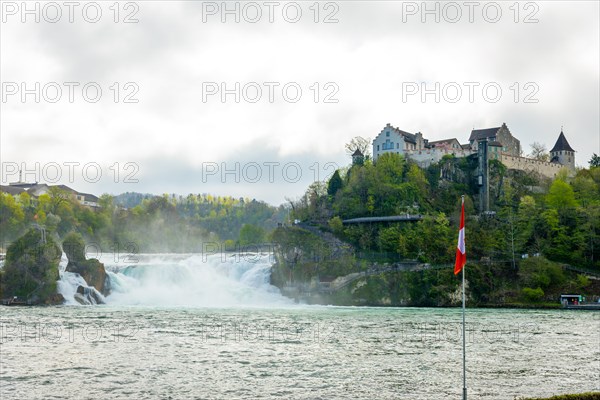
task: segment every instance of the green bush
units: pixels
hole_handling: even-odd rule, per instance
[[[580,273],[577,277],[577,283],[580,289],[583,289],[590,285],[591,281],[590,278],[585,275],[581,274]]]
[[[76,232],[69,232],[64,239],[62,244],[63,250],[71,262],[81,262],[85,261],[85,243],[82,235]]]
[[[522,289],[522,293],[524,298],[529,301],[536,302],[542,300],[544,295],[544,291],[539,287],[535,289],[527,287],[526,287]]]
[[[328,223],[329,227],[335,234],[339,234],[343,232],[343,226],[342,219],[338,216],[331,218]]]

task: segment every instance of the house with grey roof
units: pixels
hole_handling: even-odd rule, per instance
[[[27,183],[20,180],[17,182],[11,182],[8,186],[0,185],[0,192],[8,193],[14,196],[26,192],[34,199],[36,199],[40,196],[49,192],[51,188],[58,188],[76,200],[81,204],[93,208],[99,208],[99,198],[92,194],[79,192],[65,185],[56,185],[52,186],[42,183]]]
[[[18,187],[7,185],[9,186],[4,185],[0,185],[0,192],[2,192],[10,194],[14,196],[18,196],[22,193],[26,192],[26,190],[20,187]]]
[[[470,147],[475,151],[477,151],[479,141],[484,140],[489,142],[493,142],[497,148],[497,144],[501,144],[501,152],[511,156],[521,156],[521,148],[520,141],[513,136],[504,122],[500,127],[481,129],[472,129],[469,139]]]

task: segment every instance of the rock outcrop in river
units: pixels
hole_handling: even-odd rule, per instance
[[[85,280],[88,285],[104,296],[108,295],[110,291],[108,278],[103,264],[97,259],[85,259],[85,244],[81,235],[73,232],[67,235],[63,242],[63,249],[67,256],[68,260],[66,271],[79,274]],[[94,304],[103,302],[100,296],[92,292],[93,300],[89,303]],[[78,294],[85,296],[89,291],[80,286],[77,290]],[[76,300],[81,301],[76,295]],[[85,300],[82,302],[88,304]]]
[[[57,282],[59,278],[59,265],[62,252],[59,246],[51,236],[38,229],[31,229],[24,235],[11,244],[8,248],[4,267],[0,276],[0,290],[2,298],[13,299],[17,297],[16,302],[23,302],[27,304],[60,304],[65,300],[57,291]]]

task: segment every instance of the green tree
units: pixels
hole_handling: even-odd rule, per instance
[[[85,243],[83,238],[80,233],[75,232],[71,232],[65,236],[62,244],[63,250],[67,256],[70,261],[75,262],[85,262]]]
[[[358,136],[355,137],[349,142],[345,144],[345,148],[347,155],[351,155],[357,150],[361,151],[367,160],[369,158],[371,151],[371,141],[369,138],[365,138]]]
[[[48,194],[50,197],[49,208],[47,211],[57,214],[60,207],[68,202],[71,196],[68,192],[56,186],[53,186],[48,189]]]
[[[407,182],[414,185],[419,191],[420,196],[425,197],[427,194],[427,190],[428,182],[422,169],[418,167],[415,163],[411,163],[409,167],[407,172],[406,177]]]
[[[340,170],[336,170],[330,179],[328,183],[328,185],[327,192],[329,196],[335,196],[339,189],[340,190],[343,186],[343,182],[340,176],[339,171]]]
[[[381,183],[401,184],[403,181],[405,160],[403,156],[393,153],[383,153],[377,160],[375,167],[377,183],[383,184]]]
[[[523,297],[528,301],[533,302],[537,302],[543,299],[544,295],[544,290],[539,287],[534,289],[532,288],[526,287],[522,289],[522,291]]]
[[[27,233],[13,242],[7,249],[6,258],[1,277],[2,294],[9,297],[16,296],[37,302],[51,301],[52,296],[56,295],[56,287],[59,276],[59,264],[61,253],[59,246],[49,234],[44,238],[38,229],[30,229]]]
[[[552,184],[546,197],[546,201],[549,206],[550,207],[557,210],[563,210],[569,208],[574,208],[577,204],[575,198],[575,194],[572,187],[566,182],[557,178]]]
[[[239,244],[242,246],[264,243],[266,235],[264,229],[258,226],[253,225],[249,224],[244,224],[240,230],[239,235]]]
[[[339,234],[343,232],[343,224],[342,219],[338,216],[334,216],[336,217],[331,218],[328,223],[329,227],[334,233]]]
[[[530,145],[532,150],[532,151],[529,156],[534,159],[541,161],[549,161],[549,154],[545,145],[538,142],[535,142]]]
[[[1,241],[0,246],[5,247],[6,243],[13,240],[20,232],[24,227],[24,221],[25,215],[22,209],[13,196],[7,193],[0,192],[0,239]]]

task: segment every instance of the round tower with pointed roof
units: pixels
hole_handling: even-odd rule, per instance
[[[560,134],[554,146],[550,151],[551,158],[551,162],[555,162],[568,167],[573,170],[575,169],[575,152],[569,144],[561,128]]]

